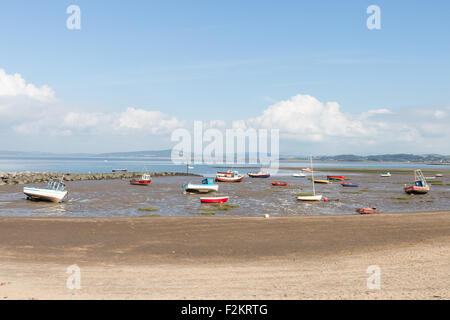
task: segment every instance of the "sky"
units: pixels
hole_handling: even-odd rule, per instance
[[[55,0],[27,1],[17,0],[0,3],[0,150],[56,152],[61,153],[130,151],[167,149],[175,146],[170,134],[178,128],[192,129],[194,121],[202,121],[208,126],[222,130],[235,127],[280,130],[280,151],[284,153],[323,155],[332,154],[431,153],[450,154],[450,2],[446,0],[370,1],[242,1],[69,1]],[[67,9],[71,4],[80,7],[80,30],[67,29]],[[380,29],[368,29],[367,20],[372,14],[366,11],[371,4],[380,7]]]

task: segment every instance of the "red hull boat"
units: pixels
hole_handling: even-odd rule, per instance
[[[222,176],[218,176],[216,177],[216,181],[221,182],[241,182],[244,178],[244,176],[240,175],[239,175],[235,177],[232,176],[228,177]]]
[[[356,209],[356,212],[362,214],[366,214],[377,213],[377,208],[375,207],[371,207],[373,208],[360,208]]]
[[[270,177],[270,173],[261,172],[257,173],[253,173],[249,172],[248,175],[249,177],[254,178],[266,178]]]
[[[328,175],[327,178],[329,180],[338,180],[340,181],[345,180],[346,176],[338,176]]]
[[[286,182],[277,181],[273,181],[271,182],[272,186],[286,186],[289,184]]]
[[[408,194],[425,194],[429,192],[430,188],[430,187],[427,183],[420,169],[418,169],[414,171],[415,182],[413,185],[407,186],[405,184],[404,191]]]
[[[228,196],[225,196],[221,197],[204,197],[200,198],[201,203],[224,203],[228,201],[229,197]]]
[[[151,179],[150,175],[144,174],[141,178],[137,179],[131,179],[130,182],[131,185],[140,185],[145,186],[150,185],[152,180]]]

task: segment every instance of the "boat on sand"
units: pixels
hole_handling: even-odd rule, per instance
[[[271,182],[272,186],[287,186],[288,184],[287,182],[279,181],[273,181]]]
[[[427,183],[425,178],[422,173],[420,169],[414,171],[414,179],[415,181],[413,185],[407,186],[405,184],[404,190],[406,193],[411,194],[425,194],[429,192],[430,188],[430,187]]]
[[[231,175],[227,173],[227,175],[222,175],[218,173],[216,176],[216,181],[221,182],[240,182],[244,179],[244,175],[240,174],[236,171],[235,171],[231,173]]]
[[[356,212],[362,214],[366,214],[377,213],[377,208],[375,207],[371,207],[369,208],[358,208],[357,207]]]
[[[216,197],[201,197],[200,199],[201,203],[224,203],[228,201],[229,197],[227,196],[220,196]]]
[[[313,179],[311,180],[315,182],[314,183],[326,184],[330,184],[331,182],[328,180],[317,179]]]
[[[383,173],[379,176],[384,177],[391,177],[391,173],[389,172],[385,172],[387,173]]]
[[[348,182],[343,182],[340,184],[344,187],[359,187],[359,184]]]
[[[26,195],[28,199],[35,200],[49,201],[59,203],[67,196],[68,192],[65,187],[67,186],[64,183],[57,181],[52,180],[48,182],[47,187],[44,188],[30,187],[25,186],[23,189],[24,194]]]
[[[294,173],[292,176],[296,178],[303,178],[307,176],[301,172],[297,173]]]
[[[329,180],[342,181],[346,179],[346,176],[340,176],[328,175],[327,178]]]
[[[131,185],[137,185],[146,186],[150,185],[152,180],[150,175],[148,174],[144,174],[139,178],[135,179],[131,179],[130,182]]]
[[[297,200],[304,201],[321,201],[323,196],[321,195],[316,195],[315,190],[314,179],[314,175],[312,161],[312,156],[310,157],[311,169],[311,173],[312,177],[311,182],[312,180],[313,195],[309,195],[299,196],[298,195]]]
[[[248,175],[249,177],[254,178],[266,178],[270,177],[270,173],[261,171],[260,171],[256,173],[249,172]]]
[[[197,193],[203,193],[214,192],[218,191],[219,186],[216,184],[214,184],[213,178],[206,178],[204,179],[203,179],[201,184],[194,184],[190,183],[182,185],[184,192]]]

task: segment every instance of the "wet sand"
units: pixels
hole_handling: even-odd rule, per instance
[[[433,211],[450,209],[450,174],[444,171],[444,176],[431,181],[431,190],[428,194],[409,197],[403,192],[404,183],[412,183],[414,173],[410,170],[395,172],[388,178],[380,177],[378,172],[353,170],[345,174],[350,181],[361,185],[356,188],[343,188],[338,181],[328,185],[316,184],[316,192],[328,198],[330,202],[308,203],[297,201],[296,194],[312,192],[312,185],[308,178],[292,178],[293,171],[280,170],[278,174],[267,179],[254,179],[247,177],[241,183],[219,183],[219,191],[216,195],[230,195],[229,203],[238,206],[226,211],[217,210],[214,207],[200,204],[200,195],[183,195],[181,185],[188,182],[200,183],[203,178],[177,176],[154,177],[151,185],[147,187],[130,185],[127,179],[122,180],[72,181],[66,183],[69,193],[68,201],[60,204],[26,201],[23,192],[23,186],[15,185],[0,186],[0,216],[54,217],[58,216],[73,217],[136,217],[144,214],[137,209],[144,207],[151,207],[159,209],[156,213],[165,216],[198,216],[202,209],[214,212],[215,216],[261,216],[268,214],[275,216],[295,216],[341,214],[355,214],[355,208],[376,206],[383,212]],[[316,179],[326,179],[326,174],[336,174],[337,168],[327,172],[316,172]],[[273,180],[285,181],[291,185],[285,187],[274,187],[269,183]]]
[[[355,215],[265,218],[253,217],[166,217],[118,218],[0,218],[0,299],[84,299],[133,299],[307,299],[311,298],[330,299],[422,298],[427,299],[450,298],[450,210],[437,212],[396,213],[359,216]],[[66,289],[66,268],[74,263],[81,268],[82,282],[80,291]],[[369,290],[366,285],[367,269],[371,264],[381,267],[381,290]]]

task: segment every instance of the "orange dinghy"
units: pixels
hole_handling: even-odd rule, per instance
[[[200,198],[201,203],[224,203],[228,201],[229,197],[227,196],[221,196],[217,197],[204,197]]]
[[[288,184],[287,182],[277,181],[273,181],[271,182],[272,186],[287,186]]]

